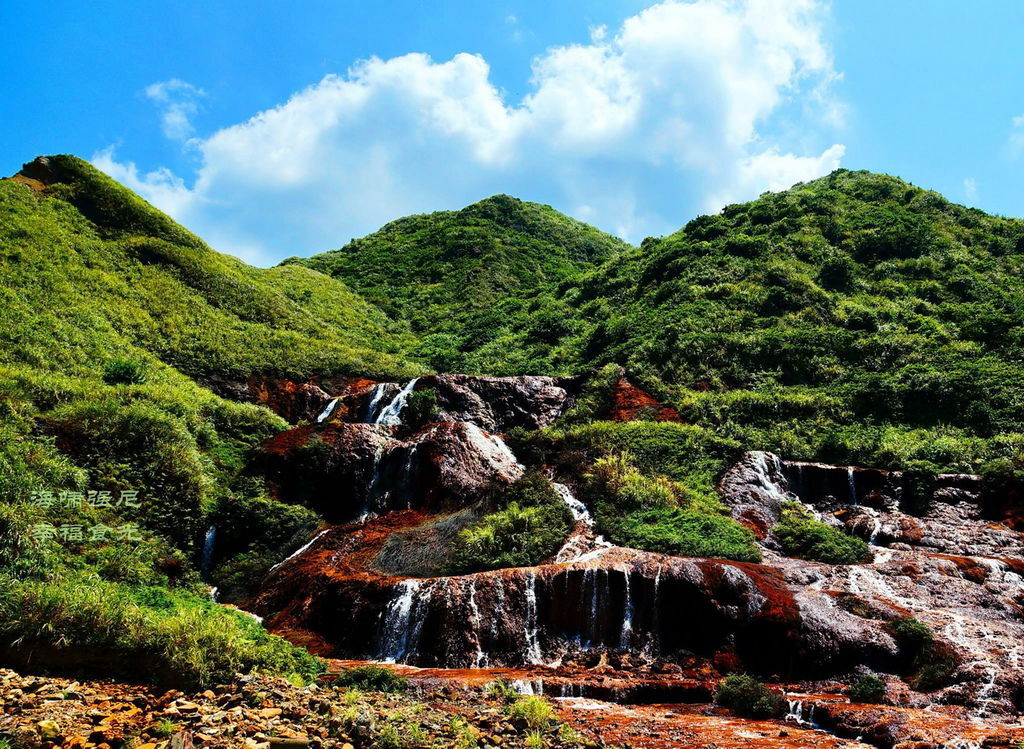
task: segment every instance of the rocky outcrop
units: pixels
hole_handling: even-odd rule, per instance
[[[745,454],[739,462],[728,470],[719,484],[718,491],[723,501],[737,520],[751,528],[762,539],[766,537],[772,528],[779,520],[783,503],[798,499],[790,490],[783,463],[776,456],[766,452],[754,451]]]
[[[377,424],[333,422],[314,424],[281,433],[263,443],[257,463],[267,477],[275,496],[314,507],[331,522],[341,523],[398,509],[428,509],[438,511],[472,504],[491,484],[511,483],[524,471],[504,442],[470,423],[456,422],[434,424],[404,439],[396,438],[396,428]]]
[[[402,522],[394,516],[326,534],[304,555],[282,566],[270,579],[257,605],[272,627],[334,656],[382,659],[425,666],[467,667],[510,666],[593,659],[602,653],[633,653],[647,659],[699,658],[726,671],[739,669],[775,676],[810,676],[867,662],[878,668],[892,668],[899,659],[899,649],[880,622],[860,621],[833,606],[831,618],[801,603],[783,577],[769,568],[743,563],[674,557],[620,548],[606,548],[573,562],[431,579],[395,578],[374,572],[366,563],[393,530],[422,520],[413,514]]]
[[[436,401],[436,411],[431,420],[445,422],[469,422],[491,433],[504,433],[514,428],[537,429],[549,426],[571,406],[582,382],[581,378],[532,376],[500,377],[473,376],[456,374],[441,374],[416,379],[414,391],[433,391]],[[385,398],[392,398],[401,388],[396,383],[383,392]]]

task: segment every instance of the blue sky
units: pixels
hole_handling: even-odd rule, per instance
[[[866,0],[767,0],[468,2],[450,0],[378,2],[57,2],[0,5],[0,28],[4,28],[0,170],[8,175],[39,153],[70,152],[91,159],[224,251],[259,264],[330,249],[407,213],[456,208],[500,191],[546,203],[632,241],[674,230],[695,215],[844,166],[892,173],[994,213],[1024,216],[1024,58],[1019,41],[1024,5],[1016,0],[901,2]]]

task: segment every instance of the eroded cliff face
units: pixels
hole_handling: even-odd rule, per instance
[[[708,694],[719,676],[737,669],[786,683],[808,685],[869,670],[887,675],[890,698],[906,710],[947,705],[949,720],[1011,721],[1024,701],[1024,538],[1007,520],[984,517],[976,476],[942,475],[913,513],[908,510],[910,489],[902,474],[873,469],[786,461],[769,453],[749,452],[720,480],[720,496],[735,518],[755,529],[766,555],[763,564],[677,557],[611,546],[596,536],[588,509],[574,497],[568,476],[555,486],[577,521],[558,555],[543,565],[452,577],[412,578],[382,573],[374,561],[388,540],[448,513],[473,506],[491,484],[513,482],[524,470],[499,434],[502,429],[550,425],[571,406],[580,381],[551,378],[475,378],[449,374],[405,383],[370,383],[327,402],[319,420],[283,433],[264,444],[264,460],[281,498],[310,502],[336,524],[271,573],[254,607],[272,629],[325,655],[455,669],[509,667],[545,669],[549,678],[609,668],[626,685],[619,694]],[[831,565],[784,557],[771,533],[785,502],[802,502],[819,519],[869,542],[873,558],[862,565]],[[921,668],[912,645],[893,636],[891,622],[912,617],[929,625],[945,669],[925,693],[907,686]],[[426,387],[435,390],[434,424],[406,425],[402,414],[411,394]],[[864,719],[826,699],[818,701],[838,726]],[[313,482],[301,460],[314,443],[319,462]]]

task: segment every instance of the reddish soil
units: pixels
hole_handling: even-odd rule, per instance
[[[656,421],[682,421],[679,413],[673,408],[665,406],[658,401],[648,392],[632,384],[624,377],[620,377],[613,387],[610,408],[610,418],[615,421],[623,422],[634,420],[644,412],[653,414]]]

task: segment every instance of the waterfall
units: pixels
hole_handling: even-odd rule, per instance
[[[803,700],[797,699],[791,699],[787,698],[788,713],[785,717],[786,721],[795,723],[802,727],[809,727],[815,729],[819,727],[814,718],[815,705],[813,703],[809,704],[805,704]]]
[[[881,520],[876,514],[873,519],[872,530],[869,539],[869,545],[875,546],[877,539],[882,527]]]
[[[470,442],[476,446],[482,454],[491,457],[502,457],[512,464],[519,465],[519,461],[509,447],[499,435],[487,434],[472,422],[465,422],[465,430]]]
[[[525,598],[526,602],[525,627],[526,654],[528,662],[539,665],[542,661],[542,654],[539,641],[536,587],[536,572],[531,568],[525,583]]]
[[[319,415],[316,420],[320,424],[330,417],[340,400],[340,397],[336,397],[330,401],[324,410]]]
[[[305,544],[287,557],[271,567],[269,572],[273,572],[287,562],[299,556],[309,549],[316,541],[324,535],[329,532],[330,529],[325,529],[316,535]]]
[[[394,398],[374,420],[374,423],[392,426],[397,426],[401,424],[401,413],[405,406],[419,378],[414,378],[402,388]]]
[[[378,383],[373,389],[368,407],[366,419],[366,423],[375,423],[377,413],[384,396],[387,391],[389,383]]]
[[[625,649],[629,647],[633,628],[633,619],[634,611],[630,583],[630,570],[623,570],[624,576],[624,596],[625,594],[623,620],[619,646]]]
[[[473,627],[472,630],[475,640],[476,652],[474,660],[474,668],[483,668],[487,663],[487,657],[483,651],[481,644],[481,615],[475,598],[476,590],[476,578],[470,579],[470,589],[469,602]]]
[[[430,598],[431,588],[427,589],[425,595],[419,595],[424,581],[416,579],[402,580],[397,587],[396,593],[383,612],[379,648],[379,658],[388,663],[395,663],[416,652],[416,648]]]
[[[588,509],[585,504],[574,496],[567,485],[555,482],[552,482],[552,487],[561,500],[567,505],[575,520],[583,523],[589,527],[593,528],[593,519]]]
[[[753,467],[760,480],[761,488],[770,498],[781,504],[794,498],[781,489],[780,485],[773,476],[773,471],[776,475],[783,476],[781,460],[774,454],[759,451],[751,454],[753,459]],[[769,465],[769,455],[771,460],[771,465]]]
[[[200,565],[200,570],[204,573],[209,572],[212,567],[217,528],[216,525],[211,525],[205,535],[204,543],[201,556]]]
[[[854,505],[858,505],[858,498],[856,488],[856,479],[854,469],[853,467],[847,467],[847,476],[848,492],[850,504]]]

